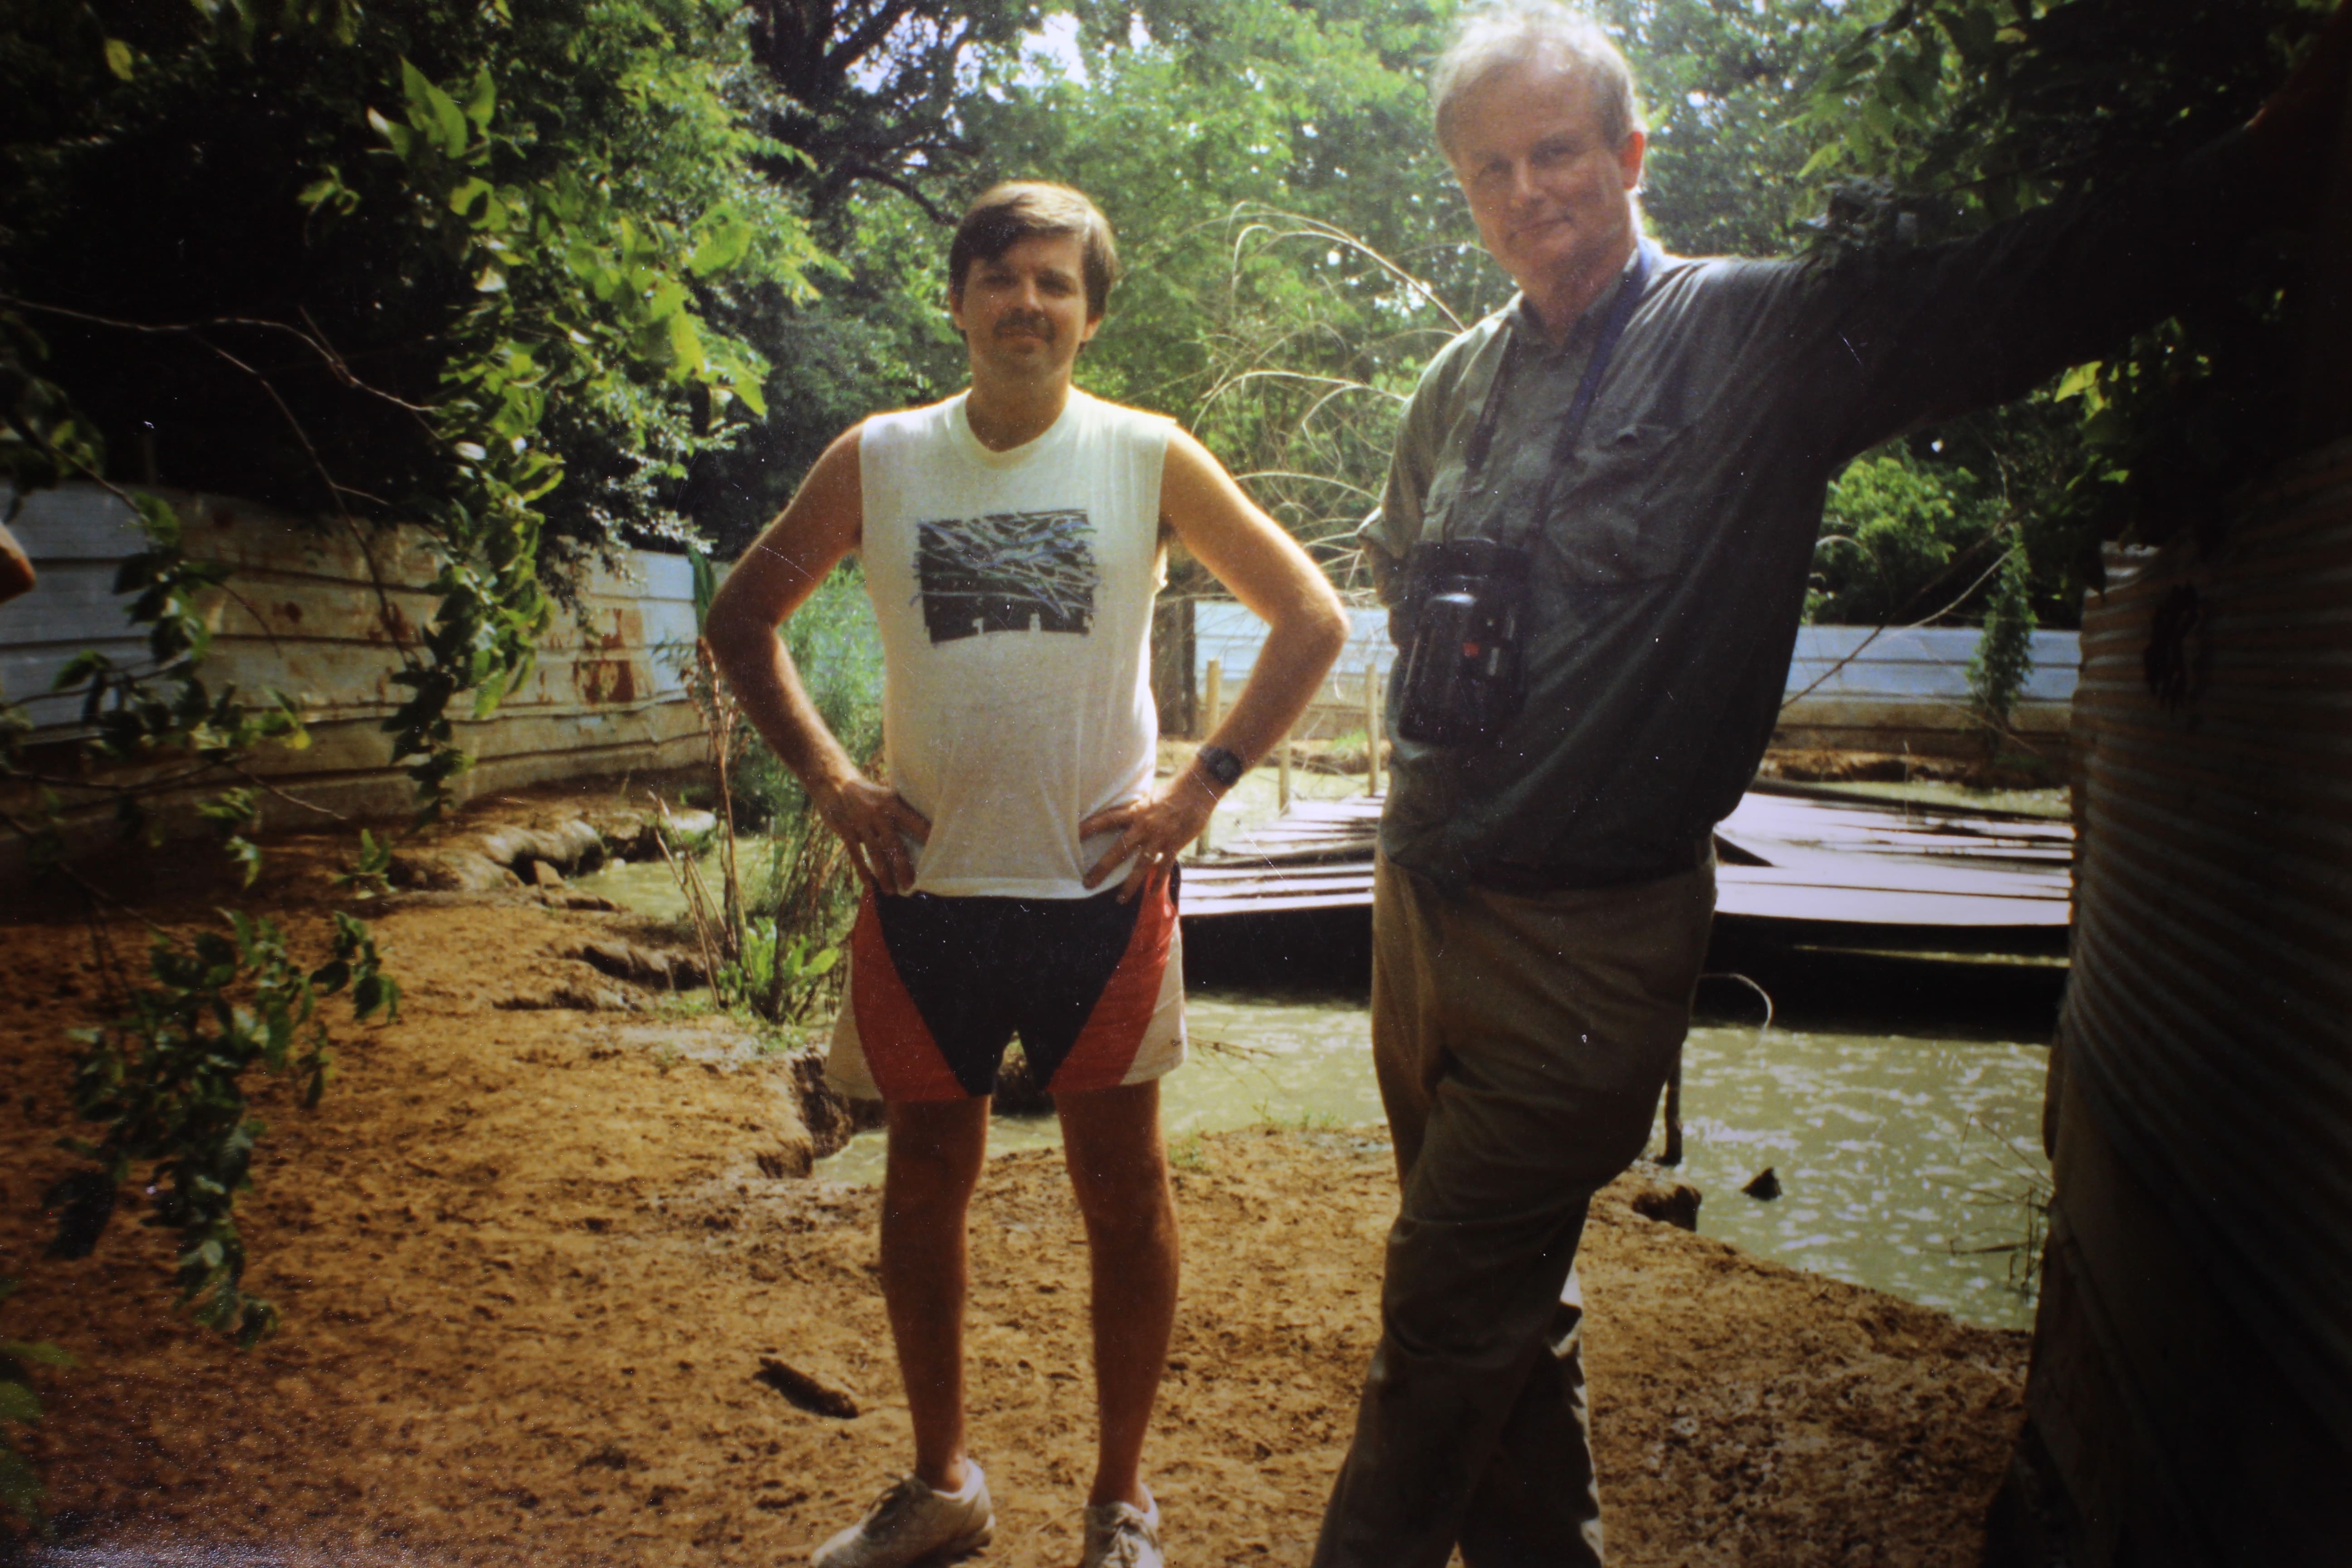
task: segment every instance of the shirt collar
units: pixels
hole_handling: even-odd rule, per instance
[[[1614,281],[1590,303],[1565,338],[1557,346],[1549,342],[1542,330],[1542,324],[1524,291],[1517,293],[1507,309],[1507,321],[1520,342],[1520,352],[1540,360],[1556,360],[1587,345],[1619,292],[1629,286],[1631,276],[1647,240],[1637,237],[1637,243]]]

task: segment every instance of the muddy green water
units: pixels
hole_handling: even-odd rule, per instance
[[[2031,1303],[2011,1283],[2025,1255],[2011,1249],[2026,1237],[2028,1194],[2048,1180],[2037,1134],[2047,1048],[2022,1041],[1927,1034],[1914,1019],[1900,1032],[1816,1031],[1700,1023],[1685,1047],[1685,1160],[1676,1176],[1703,1191],[1699,1231],[1801,1268],[1885,1290],[1992,1327],[2030,1327]],[[1359,1000],[1195,989],[1189,1005],[1192,1059],[1164,1082],[1164,1122],[1178,1151],[1191,1135],[1260,1123],[1378,1129],[1382,1116],[1370,1058],[1369,1012]],[[658,864],[615,867],[583,883],[649,913],[676,913],[679,901],[667,868]],[[869,1183],[880,1180],[884,1141],[874,1131],[816,1167],[821,1178]],[[995,1120],[992,1145],[998,1151],[1058,1144],[1059,1128],[1051,1115]],[[1775,1170],[1782,1194],[1770,1202],[1745,1196],[1740,1189],[1766,1166]]]
[[[2046,1048],[2023,1043],[1878,1035],[1826,1034],[1697,1026],[1685,1047],[1685,1160],[1676,1176],[1703,1191],[1698,1231],[1795,1266],[1891,1292],[1988,1326],[2029,1328],[2032,1305],[2011,1284],[2012,1253],[1972,1250],[2014,1245],[2025,1237],[2027,1192],[2047,1177],[2037,1132]],[[1378,1127],[1382,1117],[1370,1058],[1369,1011],[1360,1005],[1210,991],[1190,998],[1192,1059],[1163,1082],[1163,1120],[1179,1152],[1188,1135],[1260,1123]],[[883,1137],[872,1131],[816,1167],[821,1178],[875,1183],[882,1173]],[[1058,1144],[1057,1123],[1049,1116],[996,1118],[992,1146],[998,1151]],[[1762,1202],[1739,1190],[1768,1165],[1776,1172],[1782,1195]]]

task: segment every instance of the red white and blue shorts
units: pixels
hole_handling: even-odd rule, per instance
[[[1076,900],[866,894],[851,937],[847,989],[827,1061],[828,1078],[853,1096],[895,1101],[950,1100],[989,1094],[1006,1044],[1017,1033],[1033,1074],[1050,1092],[1080,1091],[1152,1081],[1182,1063],[1185,1052],[1181,949],[1173,875],[1150,892],[1121,905],[1113,891]]]

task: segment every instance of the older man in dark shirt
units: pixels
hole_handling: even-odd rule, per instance
[[[2347,18],[2339,10],[2314,59],[2249,128],[2171,167],[1946,246],[1879,248],[1814,261],[1693,260],[1664,255],[1641,237],[1635,199],[1645,150],[1625,61],[1593,26],[1556,5],[1526,0],[1470,12],[1432,80],[1438,133],[1484,242],[1522,293],[1438,353],[1408,408],[1381,508],[1360,534],[1387,599],[1411,602],[1416,546],[1471,538],[1510,544],[1521,603],[1524,705],[1486,740],[1439,746],[1399,739],[1375,889],[1374,1045],[1404,1193],[1387,1253],[1382,1334],[1316,1558],[1324,1566],[1443,1564],[1457,1542],[1470,1565],[1599,1563],[1601,1533],[1586,1426],[1573,1258],[1591,1195],[1639,1154],[1685,1028],[1714,909],[1711,828],[1738,803],[1774,728],[1828,481],[1851,457],[1923,423],[2019,395],[2063,367],[2095,357],[2227,275],[2243,236],[2302,210],[2322,132],[2339,117]]]

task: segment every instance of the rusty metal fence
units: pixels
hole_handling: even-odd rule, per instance
[[[2189,539],[2132,561],[2115,555],[2109,588],[2088,605],[2073,729],[2078,838],[2074,962],[2053,1070],[2052,1126],[2059,1171],[2051,1268],[2038,1332],[2032,1407],[2087,1518],[2113,1531],[2124,1515],[2158,1507],[2177,1519],[2183,1561],[2292,1531],[2333,1531],[2294,1470],[2352,1457],[2352,441],[2338,441],[2286,472],[2207,550]],[[2282,1537],[2270,1561],[2315,1561]]]
[[[439,566],[421,529],[361,529],[296,519],[241,501],[177,494],[190,554],[230,563],[236,574],[206,607],[217,637],[205,670],[209,682],[283,690],[299,701],[313,742],[300,752],[264,747],[254,770],[288,793],[350,816],[397,816],[412,804],[409,783],[391,763],[382,723],[402,696],[390,679],[400,664],[396,644],[413,644],[435,606],[429,586]],[[596,570],[574,611],[560,609],[530,678],[484,721],[460,703],[455,728],[478,765],[456,782],[462,795],[541,782],[693,763],[706,749],[672,649],[690,647],[695,635],[690,564],[683,558],[631,552],[619,572]],[[0,608],[0,692],[25,706],[36,739],[69,736],[80,718],[69,698],[47,694],[56,671],[83,648],[98,648],[131,664],[144,651],[111,587],[117,565],[146,542],[122,503],[95,486],[72,486],[32,495],[13,527],[41,575],[34,592]],[[272,818],[298,826],[299,809],[274,802]]]

